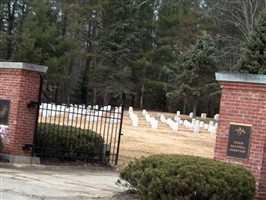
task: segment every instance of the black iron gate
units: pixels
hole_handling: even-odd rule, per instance
[[[113,95],[113,105],[87,105],[64,103],[58,104],[52,101],[48,96],[46,92],[41,89],[40,95],[42,100],[38,105],[38,119],[36,123],[36,128],[33,149],[33,154],[43,159],[47,159],[56,158],[63,161],[84,161],[88,162],[92,160],[107,162],[116,165],[118,161],[120,143],[124,108],[125,95],[124,93]]]

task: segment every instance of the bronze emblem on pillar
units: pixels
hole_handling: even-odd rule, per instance
[[[246,134],[246,133],[243,127],[239,127],[233,132],[235,133],[239,136],[241,136],[245,134]]]

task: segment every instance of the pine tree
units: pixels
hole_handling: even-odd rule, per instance
[[[72,90],[71,97],[71,103],[80,104],[82,104],[87,105],[90,96],[88,90],[88,76],[86,74],[82,74],[79,78],[74,87]]]
[[[91,74],[93,70],[101,61],[100,57],[99,52],[95,52],[99,43],[99,33],[103,26],[102,18],[104,14],[103,11],[104,6],[108,3],[108,0],[94,1],[77,1],[61,0],[59,4],[59,9],[63,11],[60,15],[62,19],[62,29],[63,35],[75,39],[75,43],[76,47],[75,55],[69,63],[68,76],[68,80],[65,84],[65,92],[73,98],[73,95],[76,96],[75,101],[79,101],[85,104],[89,102],[93,104],[96,103],[96,96],[88,94],[96,94],[96,85],[94,81],[90,79],[90,76],[95,77]],[[96,78],[96,82],[100,80]],[[65,94],[66,98],[69,97]]]
[[[104,14],[102,18],[103,22],[102,24],[103,28],[99,31],[98,50],[97,48],[98,58],[101,60],[95,68],[91,70],[89,78],[91,82],[90,87],[98,88],[104,95],[104,102],[107,103],[109,94],[123,91],[128,94],[135,86],[131,78],[131,71],[133,59],[136,53],[135,45],[138,39],[138,33],[136,29],[134,19],[134,15],[135,11],[134,2],[127,0],[115,0],[104,6]]]
[[[182,13],[182,4],[175,1],[177,0],[167,0],[158,2],[158,13],[154,16],[155,18],[154,41],[152,46],[150,59],[151,63],[150,67],[147,69],[147,73],[145,78],[146,98],[149,99],[154,99],[154,101],[148,103],[152,106],[148,109],[156,108],[165,109],[166,101],[165,91],[166,87],[167,77],[165,76],[164,67],[172,68],[175,66],[178,54],[180,50],[180,40],[178,36],[180,29],[180,20]]]
[[[215,79],[215,73],[218,69],[217,64],[218,63],[217,52],[215,45],[210,35],[209,35],[204,32],[202,36],[198,38],[194,46],[189,50],[181,54],[178,61],[176,73],[177,74],[177,78],[174,85],[172,89],[168,94],[168,95],[176,98],[181,97],[186,98],[192,101],[193,107],[193,116],[196,117],[196,113],[197,105],[198,100],[209,97],[216,90],[217,86]]]
[[[67,76],[68,63],[72,56],[71,54],[75,49],[74,40],[60,33],[60,24],[61,22],[58,16],[60,11],[55,8],[53,4],[44,0],[41,0],[34,4],[33,4],[31,9],[29,13],[25,19],[23,24],[21,33],[17,43],[16,53],[13,58],[14,61],[26,62],[43,65],[49,66],[47,76],[49,80],[53,82],[56,87],[55,96],[55,100],[59,100],[59,91],[62,84],[68,77]]]
[[[243,53],[238,62],[237,65],[239,71],[242,72],[254,74],[266,74],[266,13],[264,10],[259,16],[254,26],[250,36],[247,41],[243,50]]]
[[[140,108],[145,107],[150,109],[155,108],[165,109],[166,100],[165,91],[167,83],[167,76],[165,76],[165,68],[169,68],[172,69],[175,65],[178,55],[182,45],[182,37],[180,36],[181,30],[182,17],[184,17],[186,11],[189,3],[186,1],[166,0],[162,1],[156,0],[151,1],[146,1],[146,4],[142,4],[141,8],[138,10],[139,16],[139,21],[138,25],[140,32],[142,41],[141,42],[142,45],[139,51],[141,53],[137,61],[137,66],[134,70],[134,80],[137,80],[138,89],[137,90],[137,99],[139,99],[139,104]],[[145,99],[153,99],[153,101],[145,103]],[[185,32],[188,34],[189,30]]]

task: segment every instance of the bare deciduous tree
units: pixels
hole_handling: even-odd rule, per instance
[[[250,34],[252,30],[254,24],[258,15],[261,11],[266,9],[266,0],[263,1],[259,0],[206,0],[204,6],[204,12],[217,23],[217,30],[216,39],[220,47],[226,66],[225,70],[234,71],[234,66],[236,62],[240,55],[242,45],[246,41]]]

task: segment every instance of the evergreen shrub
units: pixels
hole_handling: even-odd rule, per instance
[[[48,158],[51,157],[55,157],[59,158],[63,160],[66,159],[71,160],[80,159],[78,160],[87,159],[102,158],[103,154],[103,150],[104,140],[98,133],[88,130],[77,128],[70,126],[62,126],[54,124],[46,123],[40,123],[38,126],[36,146],[36,152],[37,156]]]
[[[251,173],[243,167],[210,159],[198,157],[182,155],[154,155],[147,157],[143,157],[134,161],[131,161],[120,173],[120,177],[128,183],[129,183],[131,188],[135,188],[139,194],[140,198],[144,200],[183,200],[187,199],[196,200],[234,200],[239,199],[252,200],[255,195],[255,179]]]

